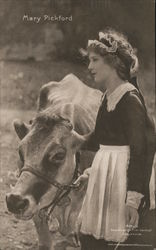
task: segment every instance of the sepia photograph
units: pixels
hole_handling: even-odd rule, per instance
[[[156,122],[155,97],[156,93],[155,76],[155,0],[20,0],[0,0],[0,164],[0,250],[156,250]]]

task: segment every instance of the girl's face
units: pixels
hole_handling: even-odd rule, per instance
[[[90,52],[89,55],[89,64],[88,68],[93,75],[94,77],[95,82],[98,84],[99,89],[103,90],[104,89],[106,88],[112,73],[114,69],[105,62],[103,57],[98,54],[94,52]]]

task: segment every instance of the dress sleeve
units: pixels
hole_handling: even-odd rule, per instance
[[[128,181],[127,186],[127,191],[134,191],[136,192],[144,195],[144,183],[146,172],[146,137],[146,111],[139,98],[135,93],[130,92],[125,98],[125,99],[122,106],[122,112],[121,116],[123,127],[123,132],[125,135],[127,142],[130,147],[130,158],[127,173],[127,177]]]

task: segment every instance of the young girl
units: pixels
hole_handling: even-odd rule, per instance
[[[139,217],[139,212],[143,206],[149,207],[149,184],[152,168],[152,164],[154,153],[154,127],[148,116],[143,97],[140,92],[137,85],[136,78],[138,67],[138,60],[135,51],[127,40],[123,35],[112,30],[108,30],[99,33],[99,40],[89,40],[87,51],[89,59],[89,69],[93,75],[98,88],[104,92],[102,102],[97,117],[95,129],[86,141],[82,148],[97,151],[91,167],[85,171],[83,175],[78,178],[76,184],[89,177],[87,190],[77,224],[80,229],[81,250],[104,250],[113,245],[113,249],[117,249],[126,241],[131,230],[138,227]],[[143,246],[139,247],[133,246],[129,249],[143,249]]]

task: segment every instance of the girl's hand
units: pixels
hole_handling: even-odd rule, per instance
[[[129,231],[133,230],[133,229],[138,227],[139,215],[137,209],[127,205],[126,208],[126,224],[127,228]]]
[[[83,173],[85,174],[80,175],[74,183],[75,187],[78,187],[82,184],[88,181],[89,175],[87,173]]]

